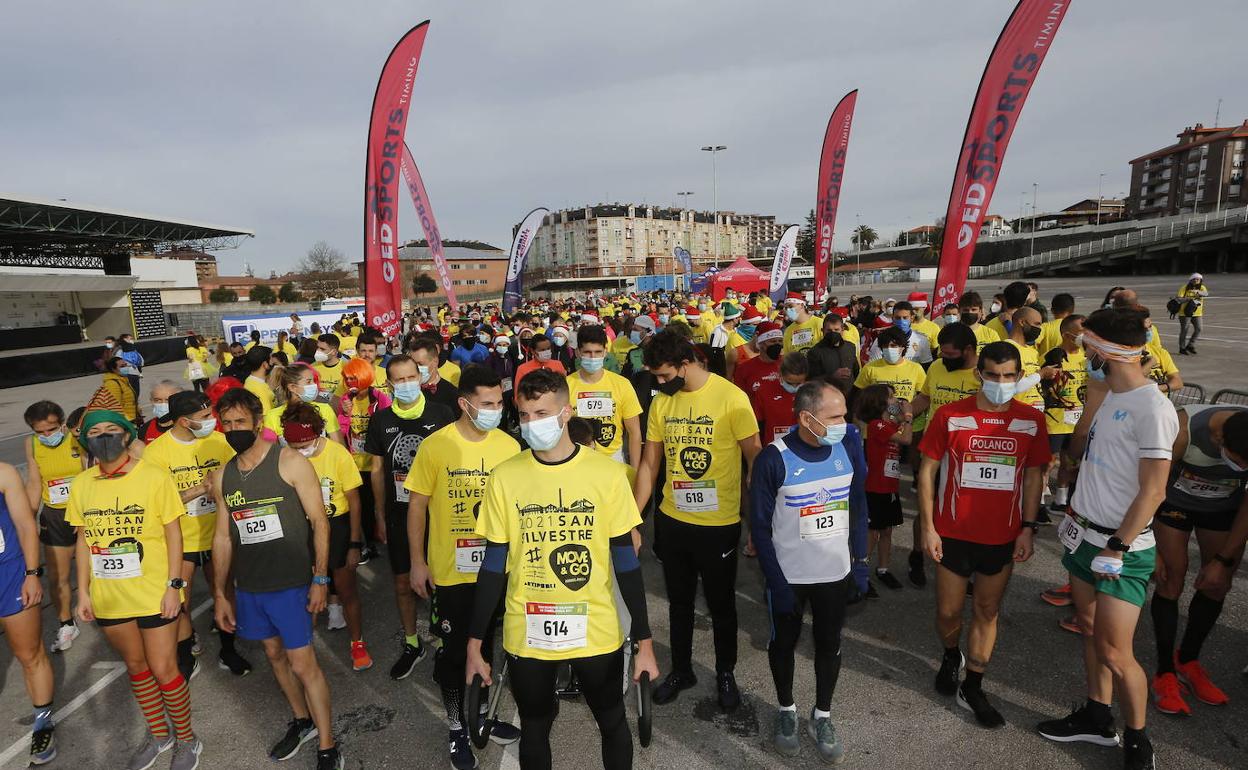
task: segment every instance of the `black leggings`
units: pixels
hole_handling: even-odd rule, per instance
[[[737,618],[735,588],[741,525],[705,526],[693,525],[660,513],[656,517],[656,536],[669,602],[670,643],[673,671],[691,674],[695,599],[699,578],[702,582],[703,593],[711,615],[717,673],[732,672],[737,661]]]
[[[850,576],[835,582],[791,586],[795,599],[795,611],[789,615],[771,612],[772,636],[768,646],[768,658],[780,706],[794,705],[793,684],[795,664],[795,650],[801,633],[804,608],[808,603],[811,609],[815,651],[814,662],[816,685],[816,708],[822,711],[830,711],[832,698],[838,680],[841,664],[840,647]]]
[[[604,770],[627,770],[632,767],[633,748],[632,739],[626,719],[623,697],[623,648],[610,653],[567,661],[580,683],[582,694],[594,717],[601,733],[601,754]],[[521,770],[549,770],[552,766],[550,733],[557,710],[555,690],[556,676],[560,662],[511,656],[508,676],[510,687],[521,721],[519,759]]]

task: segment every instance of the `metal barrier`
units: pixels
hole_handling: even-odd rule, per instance
[[[1248,406],[1248,391],[1232,389],[1221,389],[1215,393],[1210,402],[1213,404],[1227,404],[1244,406]]]
[[[1191,383],[1185,383],[1182,388],[1169,394],[1169,398],[1176,408],[1191,404],[1200,404],[1205,403],[1205,391],[1202,385]]]

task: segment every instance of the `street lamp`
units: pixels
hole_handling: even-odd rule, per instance
[[[685,191],[676,193],[678,197],[682,199],[681,208],[687,208],[688,204],[688,197],[695,193],[692,191]]]
[[[1030,244],[1030,256],[1034,256],[1035,237],[1037,209],[1038,183],[1033,183],[1032,221],[1031,237]]]
[[[1100,172],[1098,182],[1098,202],[1096,218],[1096,224],[1099,226],[1101,222],[1102,198],[1103,180],[1106,174]]]
[[[857,268],[858,275],[856,279],[858,283],[862,283],[861,268],[861,233],[860,214],[856,214],[856,226],[854,235],[854,239],[856,248]]]
[[[718,210],[717,187],[717,177],[716,154],[720,151],[728,149],[723,145],[710,145],[701,147],[701,151],[706,151],[711,153],[712,160],[713,180],[713,189],[714,223],[713,227],[714,241],[713,249],[714,251],[714,264],[718,269],[719,263],[719,227]]]

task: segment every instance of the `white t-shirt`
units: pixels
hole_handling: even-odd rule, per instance
[[[1139,491],[1139,460],[1144,459],[1171,460],[1173,444],[1179,430],[1177,414],[1172,404],[1153,382],[1124,393],[1109,392],[1094,417],[1084,453],[1072,506],[1077,513],[1103,527],[1118,528]],[[1152,532],[1140,535],[1132,544],[1133,551],[1148,548],[1155,544]]]
[[[917,331],[912,331],[906,353],[906,358],[920,364],[930,363],[933,359],[930,342],[927,336]],[[868,352],[869,360],[880,359],[882,355],[877,341],[872,342]]]

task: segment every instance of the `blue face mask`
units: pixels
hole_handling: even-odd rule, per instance
[[[798,309],[794,307],[790,307],[785,310],[785,318],[791,322],[795,322],[798,317]]]
[[[308,383],[302,387],[300,395],[301,399],[306,402],[312,402],[316,400],[318,395],[318,386],[314,383]]]
[[[736,330],[740,336],[748,342],[748,341],[752,340],[756,333],[756,325],[750,324],[744,324],[739,326]]]
[[[903,352],[900,348],[888,347],[881,351],[882,356],[887,363],[892,364],[896,364],[902,359]]]
[[[1105,362],[1101,361],[1094,365],[1092,356],[1088,356],[1085,361],[1085,367],[1090,378],[1094,380],[1102,381],[1106,378]]]
[[[603,369],[605,362],[605,358],[592,358],[582,357],[579,362],[580,368],[590,373],[595,373]]]
[[[475,407],[471,410],[476,412],[475,417],[470,413],[470,419],[477,429],[487,432],[495,429],[500,425],[503,414],[503,410],[491,410],[475,409]]]
[[[1155,331],[1151,326],[1147,331],[1146,339],[1146,343],[1152,343],[1155,338]]]
[[[540,451],[547,451],[554,448],[558,444],[563,432],[563,426],[559,420],[559,414],[520,424],[521,436],[532,449]]]
[[[405,404],[410,404],[414,403],[422,397],[420,382],[412,381],[397,383],[392,384],[394,394],[396,401]]]
[[[37,439],[44,447],[54,448],[60,445],[64,439],[65,435],[63,431],[59,430],[49,435],[36,434]]]
[[[629,338],[630,342],[634,345],[640,345],[642,340],[642,333],[636,330],[632,330],[629,334]]]
[[[848,424],[843,422],[838,424],[830,425],[825,425],[812,415],[811,416],[819,425],[825,429],[825,435],[818,436],[818,440],[821,445],[831,447],[840,444],[845,437],[847,433]]]
[[[911,323],[910,319],[898,319],[894,321],[894,326],[904,332],[909,333],[911,330]]]
[[[792,384],[786,381],[781,380],[780,385],[785,392],[792,394],[796,393],[800,389],[801,385],[799,384]]]
[[[982,382],[982,390],[986,398],[992,403],[999,406],[1008,403],[1016,394],[1017,388],[1015,382],[998,382],[986,380]]]
[[[669,323],[670,319],[670,314],[659,314],[658,318],[660,324],[665,325]]]

